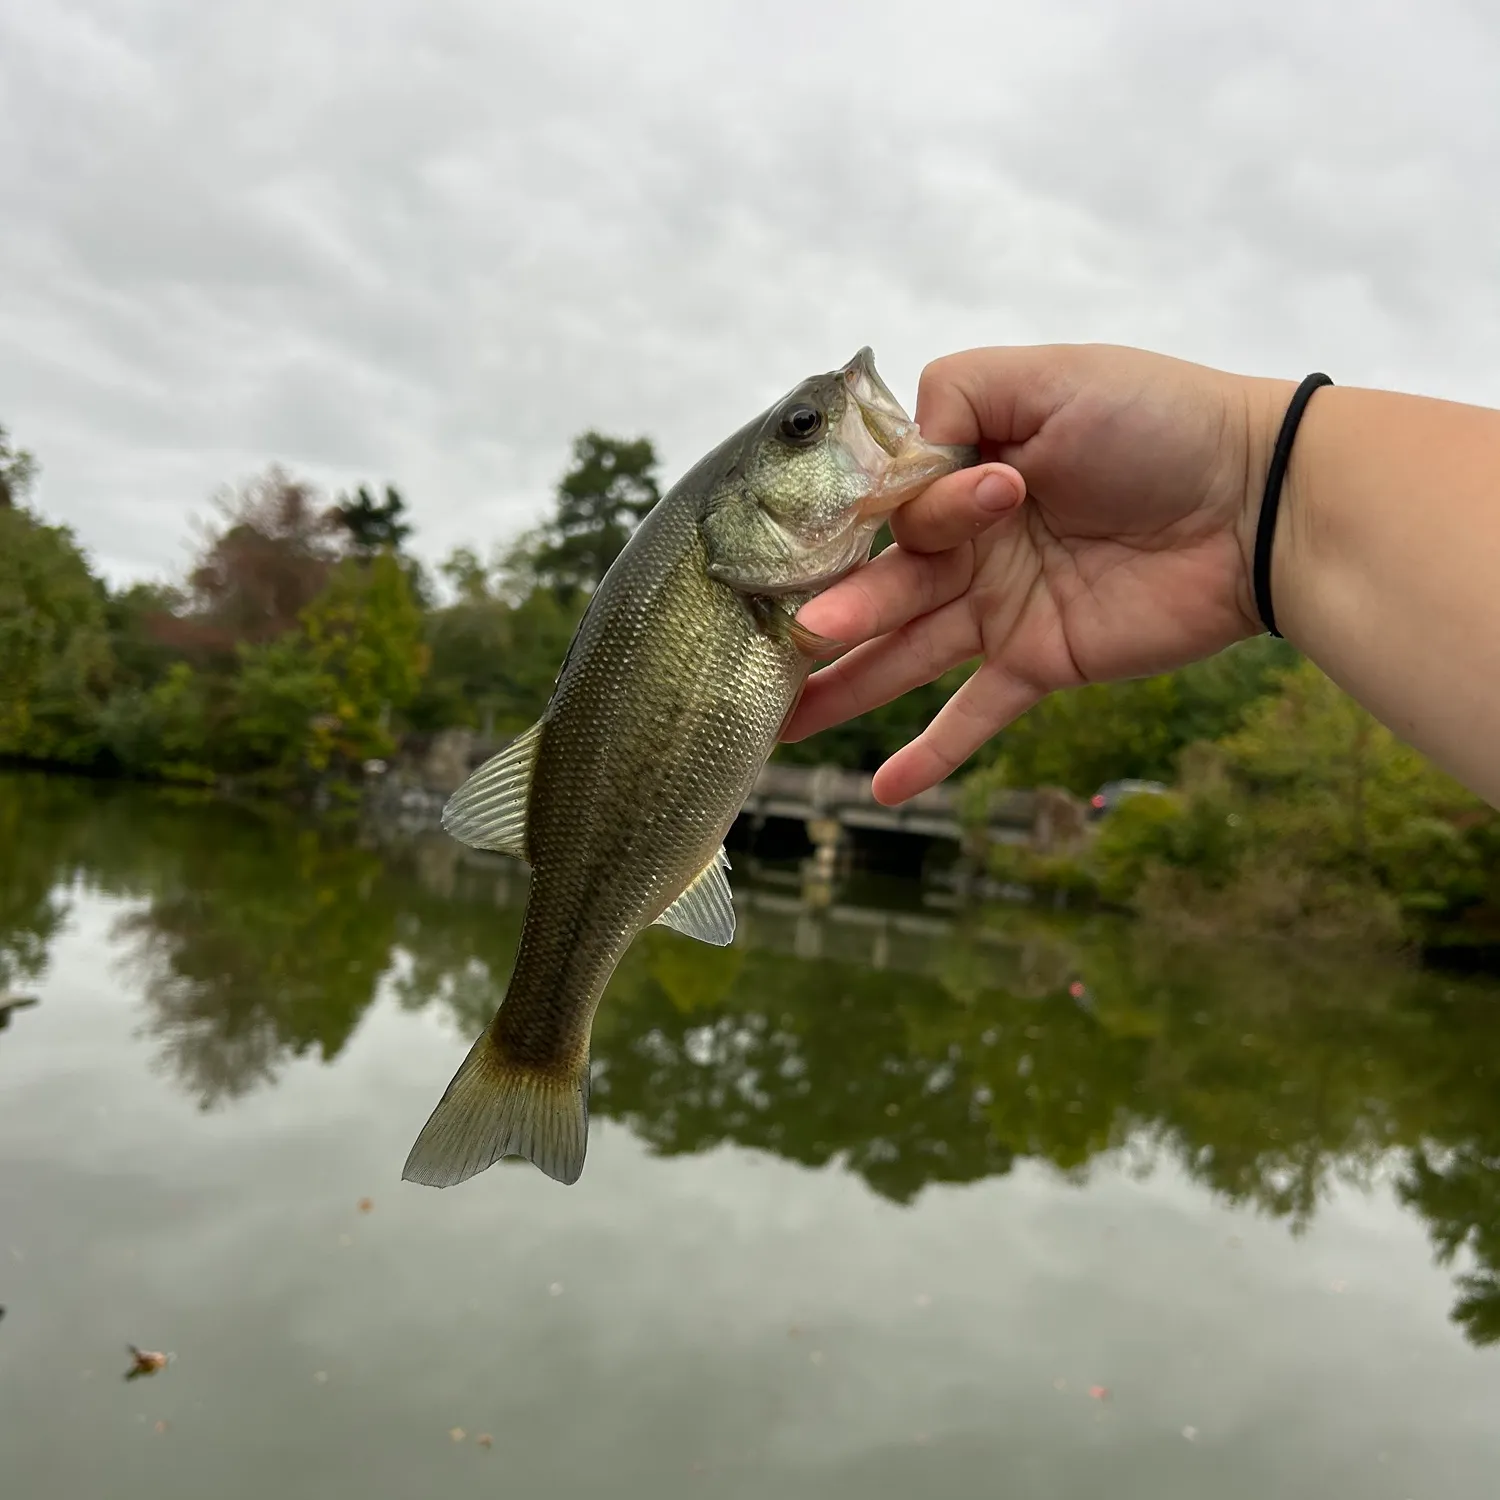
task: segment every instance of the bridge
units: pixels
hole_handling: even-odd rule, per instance
[[[812,825],[832,820],[843,830],[868,830],[904,834],[962,844],[966,834],[952,783],[942,783],[893,808],[881,804],[873,797],[871,776],[830,766],[812,767],[772,763],[764,767],[740,815],[755,824],[775,819],[797,820],[812,830]],[[1027,843],[1038,810],[1036,793],[1015,791],[993,795],[988,811],[989,836],[996,842]]]

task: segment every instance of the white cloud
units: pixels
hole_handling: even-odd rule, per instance
[[[1055,5],[837,3],[427,4],[286,0],[233,11],[172,0],[0,7],[0,202],[0,419],[43,460],[42,508],[70,522],[114,578],[177,565],[187,522],[217,488],[280,461],[327,484],[394,480],[409,494],[425,554],[512,534],[544,508],[573,434],[588,425],[657,438],[670,477],[799,377],[871,343],[889,380],[909,400],[923,362],[954,347],[997,341],[1113,338],[1250,370],[1381,383],[1500,403],[1499,19],[1476,4],[1269,3],[1251,10],[1164,0],[1059,0]]]

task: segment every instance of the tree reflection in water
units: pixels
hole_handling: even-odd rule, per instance
[[[1333,1186],[1393,1174],[1398,1198],[1425,1221],[1439,1259],[1453,1266],[1459,1297],[1453,1316],[1475,1344],[1500,1343],[1500,1097],[1494,1085],[1500,982],[1442,977],[1342,952],[1155,946],[1128,925],[1101,920],[1060,925],[1017,910],[976,915],[960,923],[850,911],[817,917],[746,886],[736,946],[721,951],[656,928],[632,945],[600,1010],[594,1034],[593,1113],[621,1121],[663,1156],[701,1152],[727,1142],[815,1167],[836,1161],[886,1198],[909,1204],[929,1185],[1004,1176],[1018,1159],[1041,1161],[1080,1180],[1104,1156],[1175,1162],[1221,1199],[1306,1227]],[[392,848],[296,820],[147,790],[15,775],[0,778],[0,826],[11,854],[0,882],[0,988],[38,977],[77,884],[126,901],[115,928],[122,975],[139,988],[162,1070],[209,1109],[273,1082],[287,1057],[336,1058],[379,992],[403,1007],[443,1006],[466,1040],[485,1024],[505,987],[519,931],[525,872],[510,862],[473,856],[439,835]]]

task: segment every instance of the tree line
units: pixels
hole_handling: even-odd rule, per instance
[[[183,577],[113,589],[94,573],[71,528],[50,522],[29,503],[40,466],[0,431],[0,757],[179,783],[232,784],[268,794],[353,793],[368,762],[393,755],[407,737],[465,724],[492,735],[520,731],[539,714],[589,593],[659,495],[652,444],[586,433],[577,440],[551,516],[540,527],[486,558],[461,546],[431,574],[406,549],[413,527],[405,498],[392,484],[328,498],[279,466],[220,496]]]
[[[414,526],[404,496],[392,485],[328,499],[278,466],[215,499],[215,514],[182,578],[110,588],[93,573],[75,535],[28,504],[40,467],[0,433],[0,756],[177,781],[236,780],[274,791],[358,780],[365,761],[390,755],[405,736],[465,725],[490,736],[519,732],[539,715],[587,598],[661,493],[652,441],[583,432],[540,525],[489,553],[459,546],[429,574],[406,550]],[[1087,793],[1108,776],[1168,776],[1183,745],[1226,731],[1293,653],[1269,640],[1148,682],[1084,690],[1044,702],[977,760],[985,765],[1003,750],[1010,776]],[[972,668],[964,665],[929,686],[778,755],[871,770],[921,728]]]
[[[237,786],[277,796],[355,798],[367,765],[448,727],[469,727],[488,739],[519,733],[540,715],[587,598],[662,492],[652,441],[583,432],[536,527],[487,552],[461,545],[429,572],[407,549],[415,524],[402,493],[388,483],[329,498],[278,466],[221,495],[181,578],[111,588],[93,572],[74,534],[31,505],[40,466],[0,430],[0,758],[171,782]],[[1323,931],[1435,943],[1500,944],[1500,828],[1492,811],[1408,749],[1283,641],[1260,636],[1177,672],[1053,694],[996,737],[965,770],[965,804],[975,812],[998,787],[1055,786],[1085,797],[1110,778],[1148,778],[1171,784],[1171,796],[1128,801],[1083,849],[1047,858],[1003,848],[990,854],[996,873],[1210,929]],[[776,752],[779,759],[870,771],[921,729],[969,672],[971,663],[852,722]]]

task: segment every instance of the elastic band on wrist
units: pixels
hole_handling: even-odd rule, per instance
[[[1335,383],[1325,374],[1317,372],[1306,376],[1298,386],[1289,403],[1275,446],[1268,471],[1259,517],[1254,551],[1252,579],[1256,608],[1269,634],[1280,639],[1280,633],[1276,627],[1270,587],[1271,557],[1281,493],[1293,441],[1306,405],[1317,388]]]

